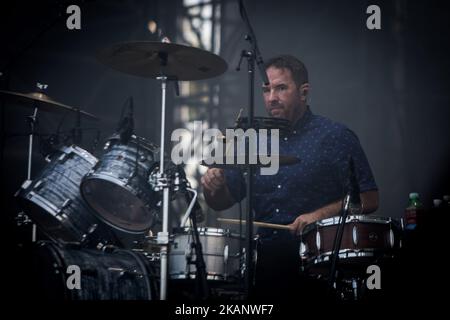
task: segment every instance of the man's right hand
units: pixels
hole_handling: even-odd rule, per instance
[[[224,171],[223,169],[215,168],[210,168],[201,179],[201,183],[205,190],[213,197],[215,196],[218,191],[223,190],[224,187],[226,187],[226,182],[225,178]]]

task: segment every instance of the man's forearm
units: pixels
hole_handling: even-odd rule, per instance
[[[340,200],[325,206],[314,211],[310,213],[312,220],[316,221],[326,219],[335,216],[339,214],[342,206],[342,200]],[[361,206],[362,211],[361,214],[368,214],[374,212],[378,207],[378,191],[368,191],[360,194],[360,196],[362,205]]]
[[[316,221],[325,219],[338,215],[341,209],[342,205],[342,200],[335,202],[320,208],[310,213],[311,219],[312,221]]]

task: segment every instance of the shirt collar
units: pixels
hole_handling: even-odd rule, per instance
[[[303,129],[306,124],[311,118],[313,114],[312,113],[309,106],[307,106],[307,108],[304,113],[302,117],[293,125],[292,129],[293,133],[294,131],[297,133],[301,130]]]

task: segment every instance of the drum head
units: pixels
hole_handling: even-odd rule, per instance
[[[158,193],[154,191],[149,183],[149,176],[158,166],[158,148],[140,137],[132,136],[130,141],[125,144],[116,139],[111,139],[107,142],[104,153],[95,167],[84,177],[80,187],[81,194],[84,199],[96,213],[97,217],[114,228],[127,233],[136,234],[141,234],[147,231],[156,223],[157,205],[159,198]]]
[[[138,234],[146,231],[151,228],[154,221],[155,212],[149,208],[147,204],[138,197],[134,195],[133,191],[128,189],[121,181],[108,177],[92,176],[82,182],[83,197],[100,219],[109,225],[125,232]]]

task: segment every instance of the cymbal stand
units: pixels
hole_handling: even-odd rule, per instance
[[[157,242],[160,246],[160,300],[167,300],[167,294],[168,253],[169,237],[168,227],[169,213],[169,198],[170,182],[166,173],[164,173],[164,157],[165,135],[165,124],[166,102],[166,94],[167,76],[161,76],[157,78],[161,83],[161,93],[162,97],[161,106],[161,131],[160,154],[160,159],[159,172],[156,178],[158,187],[163,190],[163,197],[162,206],[163,212],[162,231],[158,233]],[[162,64],[168,60],[162,57]]]
[[[33,144],[33,139],[35,131],[35,130],[38,108],[36,104],[34,108],[33,114],[27,117],[30,128],[29,140],[28,153],[27,177],[27,181],[31,181],[32,158]]]
[[[29,139],[28,151],[27,174],[27,180],[22,184],[26,186],[30,184],[31,182],[32,159],[33,145],[34,135],[36,127],[38,106],[36,101],[34,104],[34,109],[33,114],[27,117],[28,123],[30,128]],[[22,211],[17,214],[16,221],[18,226],[25,225],[31,222],[27,215]],[[31,238],[32,242],[36,242],[36,224],[33,223],[32,228],[32,234]]]

